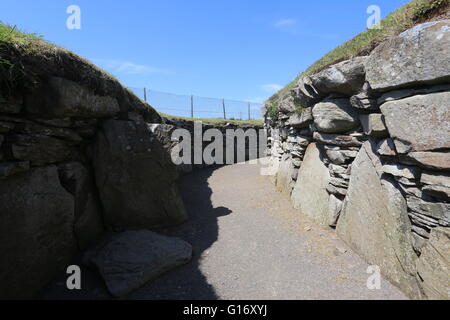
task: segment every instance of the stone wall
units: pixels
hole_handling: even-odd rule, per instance
[[[39,55],[2,42],[2,58],[10,62],[10,66],[21,66],[22,71],[14,75],[14,67],[8,72],[0,72],[0,253],[2,257],[0,264],[0,298],[31,298],[59,272],[64,271],[71,259],[103,236],[108,231],[149,228],[180,223],[187,218],[176,185],[177,172],[168,152],[150,129],[150,124],[159,123],[163,121],[156,111],[125,88],[116,80],[81,58],[60,48],[39,44]]]
[[[318,223],[336,228],[339,236],[371,264],[379,265],[384,276],[413,298],[449,299],[450,281],[450,68],[450,20],[420,24],[381,44],[368,56],[358,57],[335,64],[311,76],[301,78],[294,89],[278,104],[279,116],[274,120],[266,111],[265,124],[269,134],[268,152],[277,187],[290,195],[294,206]]]
[[[64,271],[74,256],[95,244],[107,234],[130,230],[152,229],[184,222],[187,218],[176,184],[179,174],[193,170],[190,164],[177,166],[171,160],[171,151],[180,141],[172,141],[171,134],[176,128],[186,128],[192,133],[194,122],[161,118],[155,110],[121,85],[118,81],[72,53],[55,48],[56,57],[51,49],[45,61],[14,50],[8,55],[7,50],[1,53],[14,63],[22,65],[25,73],[33,76],[13,82],[7,78],[0,78],[0,251],[2,258],[0,264],[0,298],[31,298],[59,272]],[[239,127],[228,124],[216,127],[222,132]],[[215,126],[202,125],[202,132]]]
[[[194,170],[203,168],[214,165],[231,164],[258,159],[264,155],[266,146],[267,134],[262,125],[244,125],[233,123],[222,122],[218,124],[204,123],[200,121],[195,121],[173,118],[163,118],[163,124],[152,125],[151,129],[162,142],[164,146],[174,157],[179,156],[180,152],[182,138],[178,137],[174,130],[179,129],[184,129],[189,133],[190,141],[191,156],[188,163],[177,164],[177,169],[180,175],[192,172]],[[208,153],[212,149],[216,148],[221,150],[223,157],[215,157],[215,151],[213,157],[205,157],[203,153]],[[246,134],[245,138],[241,141],[234,135],[240,132]],[[215,138],[208,136],[207,131],[211,134],[216,134],[221,139],[217,142]],[[198,152],[196,160],[194,152]],[[198,131],[194,130],[197,125]],[[243,148],[239,148],[240,143]]]

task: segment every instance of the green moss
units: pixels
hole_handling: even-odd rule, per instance
[[[272,104],[271,102],[267,108],[267,113],[273,121],[278,121],[279,115],[279,102],[277,101],[273,101]]]

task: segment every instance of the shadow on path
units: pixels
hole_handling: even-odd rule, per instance
[[[199,170],[180,178],[178,183],[189,218],[187,222],[182,225],[161,230],[157,230],[157,232],[170,236],[178,237],[189,242],[193,248],[193,258],[191,262],[186,265],[173,270],[146,285],[128,296],[129,299],[217,299],[214,289],[207,281],[205,276],[200,269],[201,258],[202,254],[207,254],[206,252],[218,238],[218,218],[233,213],[228,208],[222,207],[214,208],[211,202],[212,191],[208,183],[209,178],[217,168],[208,168]]]

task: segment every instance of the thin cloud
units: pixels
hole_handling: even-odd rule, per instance
[[[290,19],[284,19],[278,20],[278,21],[274,23],[274,27],[278,28],[282,28],[283,27],[295,25],[298,22],[294,19],[288,18]]]
[[[276,84],[265,84],[260,87],[265,91],[269,93],[274,93],[282,89],[283,87],[282,85]]]
[[[150,66],[142,65],[127,61],[123,61],[110,59],[93,59],[94,63],[114,73],[131,75],[146,74],[152,74],[156,73],[161,74],[172,74],[168,69],[158,68]]]

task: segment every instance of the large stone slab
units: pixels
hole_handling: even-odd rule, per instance
[[[338,93],[351,96],[359,92],[363,86],[365,81],[365,71],[364,64],[367,58],[368,57],[355,57],[355,58],[335,64],[316,74],[310,77],[313,87],[319,92],[323,94],[334,93]]]
[[[101,210],[101,205],[93,180],[93,172],[79,162],[69,162],[58,166],[60,181],[67,191],[74,196],[75,203],[75,214],[74,231],[80,250],[85,250],[91,244],[99,240],[103,233],[104,229]]]
[[[352,173],[348,190],[337,226],[337,233],[344,241],[371,264],[380,266],[382,272],[392,283],[396,285],[411,297],[419,297],[419,291],[415,276],[415,266],[416,256],[413,250],[411,232],[411,225],[408,217],[406,202],[399,190],[395,188],[391,181],[381,180],[364,146],[352,166]]]
[[[106,284],[109,291],[116,297],[120,297],[130,293],[143,285],[149,281],[174,268],[190,261],[192,254],[192,248],[190,244],[182,240],[159,235],[153,232],[143,230],[141,231],[128,231],[116,235],[101,245],[91,251],[88,251],[85,256],[85,262],[91,263],[97,267]]]
[[[450,228],[444,228],[440,227],[432,230],[430,238],[426,246],[422,249],[422,253],[417,263],[417,268],[418,274],[422,281],[422,286],[427,298],[437,300],[449,300],[450,281]]]
[[[35,95],[27,97],[25,103],[28,112],[36,116],[48,118],[65,118],[69,117],[80,118],[102,118],[111,117],[117,114],[120,109],[117,99],[109,96],[100,96],[75,82],[63,78],[53,77],[49,79],[45,89],[41,92],[42,96],[38,97]]]
[[[31,298],[58,273],[65,269],[76,250],[76,243],[73,230],[74,218],[74,199],[59,183],[57,168],[53,166],[38,168],[0,180],[0,256],[0,298]]]
[[[278,190],[287,194],[290,195],[293,187],[293,177],[298,169],[295,168],[293,164],[292,159],[289,157],[283,157],[283,159],[281,160],[279,168],[276,177],[276,186]]]
[[[187,218],[176,184],[177,173],[168,153],[151,131],[148,124],[128,121],[107,120],[97,134],[94,156],[94,167],[96,182],[103,207],[105,224],[112,228],[120,230],[150,228],[181,223]]]
[[[302,213],[316,221],[318,223],[324,225],[328,225],[329,219],[329,195],[326,190],[330,177],[328,169],[322,160],[324,151],[319,149],[321,148],[317,143],[313,143],[308,146],[301,168],[300,168],[297,180],[291,196],[292,201],[295,208],[300,210]]]
[[[384,103],[380,108],[385,118],[386,125],[399,153],[405,153],[413,151],[429,151],[447,148],[450,148],[450,92],[442,92],[425,95],[420,95],[394,101]]]
[[[387,91],[395,88],[410,87],[425,84],[432,84],[442,82],[448,82],[450,79],[450,50],[450,20],[431,22],[418,25],[402,33],[398,36],[384,42],[373,51],[366,63],[366,78],[373,89],[381,91]]]
[[[314,123],[318,130],[325,133],[344,133],[358,126],[359,125],[358,114],[354,108],[351,105],[348,99],[329,99],[319,103],[314,106],[313,111]]]

